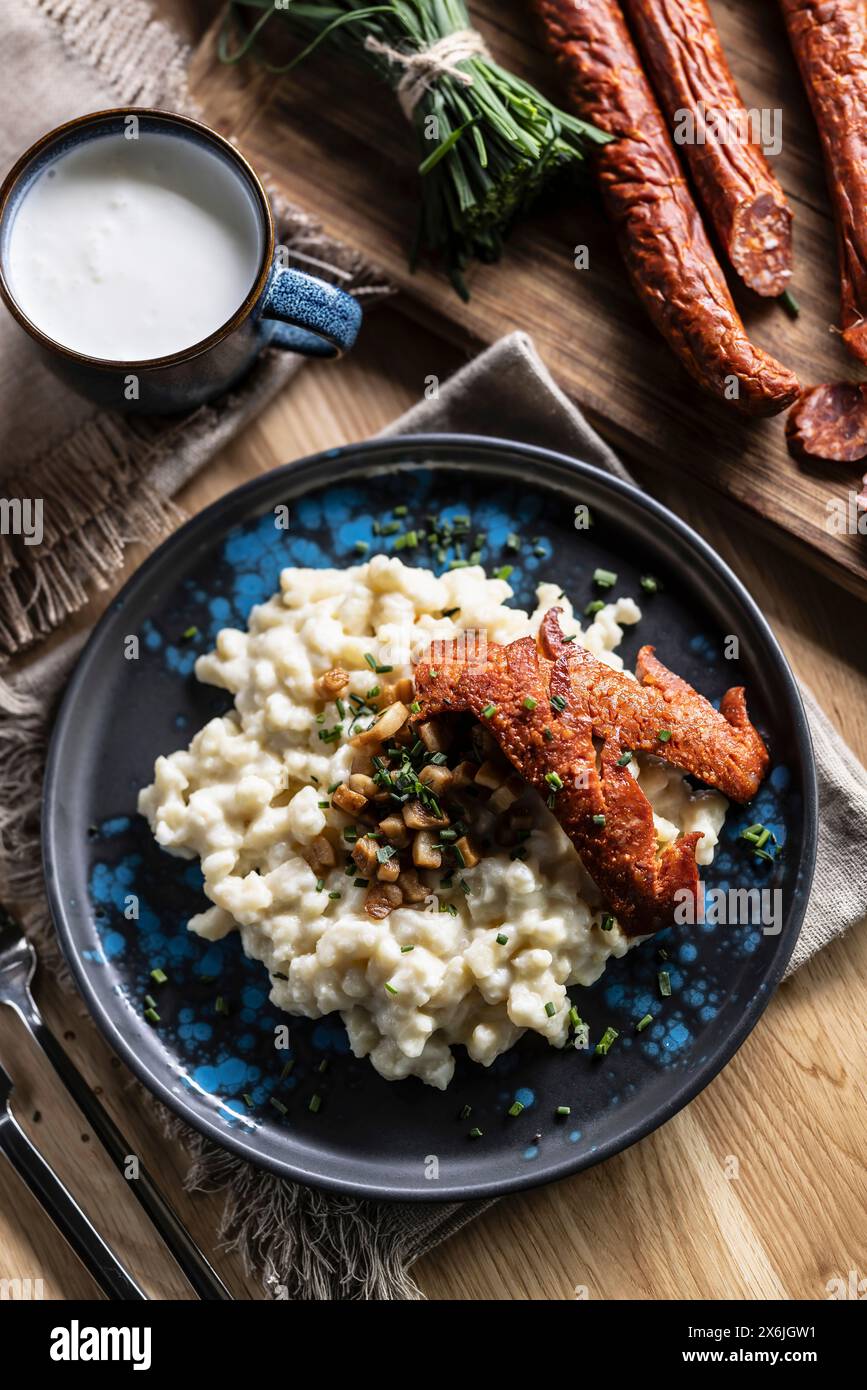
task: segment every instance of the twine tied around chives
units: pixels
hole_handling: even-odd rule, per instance
[[[474,81],[473,75],[458,65],[476,56],[490,58],[490,54],[480,33],[470,27],[462,30],[446,34],[424,49],[404,50],[393,47],[377,38],[374,34],[368,34],[364,42],[365,50],[386,59],[391,65],[405,69],[395,89],[403,113],[410,122],[418,105],[427,91],[442,77],[447,76],[464,86],[471,87]]]

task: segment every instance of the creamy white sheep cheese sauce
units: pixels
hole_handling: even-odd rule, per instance
[[[508,606],[509,585],[473,566],[438,576],[379,554],[351,569],[285,569],[278,594],[252,611],[247,631],[222,630],[214,651],[197,659],[196,677],[233,693],[235,710],[206,724],[186,749],[157,759],[153,784],[140,792],[139,805],[160,845],[175,855],[200,858],[210,907],[188,923],[201,936],[215,940],[238,927],[246,954],[263,962],[271,975],[271,1002],[293,1015],[316,1018],[337,1010],[345,1022],[353,1052],[390,1080],[413,1075],[445,1089],[454,1071],[453,1045],[462,1043],[475,1061],[487,1066],[530,1028],[558,1047],[568,1040],[569,988],[597,981],[609,956],[623,956],[631,944],[617,925],[604,932],[600,899],[569,840],[534,789],[522,793],[534,821],[521,859],[496,846],[457,881],[443,889],[440,871],[424,871],[430,897],[418,906],[403,905],[378,922],[364,912],[365,889],[346,874],[342,852],[335,867],[318,880],[302,854],[324,832],[337,843],[352,819],[330,806],[329,788],[347,778],[353,758],[347,716],[315,694],[315,679],[336,666],[350,672],[349,693],[364,697],[377,679],[364,657],[392,668],[388,681],[412,675],[412,663],[434,639],[449,639],[468,629],[501,644],[535,632],[547,608],[559,604],[563,630],[616,670],[623,666],[614,649],[641,612],[629,597],[608,603],[583,630],[557,585],[540,583],[533,615]],[[699,830],[698,863],[710,864],[728,803],[717,792],[695,792],[677,771],[654,759],[635,758],[630,765],[652,805],[659,843]]]

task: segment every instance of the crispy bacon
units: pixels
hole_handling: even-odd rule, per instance
[[[580,646],[564,643],[555,608],[543,619],[538,641],[527,637],[504,647],[489,643],[483,660],[470,659],[460,643],[438,643],[434,663],[422,659],[414,675],[423,717],[468,711],[488,727],[505,754],[530,784],[552,800],[553,812],[573,843],[609,907],[629,935],[644,935],[669,924],[684,894],[695,895],[699,884],[694,848],[701,835],[693,832],[658,850],[651,806],[622,758],[625,752],[651,751],[738,800],[748,800],[757,790],[767,765],[767,750],[748,719],[742,688],[728,691],[719,711],[658,661],[649,646],[639,655],[639,683],[612,670]],[[666,743],[658,737],[667,730],[672,736]]]

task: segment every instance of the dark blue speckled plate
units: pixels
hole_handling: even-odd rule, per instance
[[[442,1200],[497,1194],[564,1176],[621,1150],[675,1114],[719,1071],[755,1025],[790,956],[804,914],[816,852],[816,788],[809,733],[793,677],[756,605],[708,546],[663,507],[599,471],[551,453],[496,441],[440,436],[371,443],[332,451],[275,471],[229,494],[178,531],[142,566],[95,630],[68,690],[51,747],[44,808],[44,864],[57,928],[88,1006],[111,1044],[156,1096],[210,1138],[278,1174],[342,1192],[387,1198]],[[553,1048],[530,1036],[486,1070],[460,1055],[453,1085],[443,1094],[412,1080],[390,1084],[350,1054],[340,1019],[290,1020],[269,1004],[265,968],[243,957],[237,934],[212,945],[186,932],[187,917],[205,906],[198,867],[160,852],[135,810],[137,790],[151,780],[155,756],[185,745],[198,726],[230,705],[227,694],[196,683],[192,664],[224,625],[245,626],[250,607],[276,590],[281,567],[350,565],[359,539],[390,552],[397,537],[375,538],[372,526],[400,502],[409,508],[408,525],[431,512],[472,513],[474,530],[487,532],[483,561],[490,570],[512,562],[516,604],[527,606],[540,576],[560,582],[580,610],[595,595],[591,576],[598,565],[618,572],[616,592],[638,596],[645,616],[620,647],[629,665],[642,642],[713,700],[732,684],[747,685],[752,715],[769,740],[773,771],[750,808],[732,807],[715,864],[702,874],[709,888],[766,890],[782,909],[775,935],[754,923],[676,927],[610,965],[597,986],[572,994],[595,1042],[608,1025],[620,1034],[606,1057]],[[772,864],[754,858],[738,831],[757,820],[771,827],[780,846]],[[595,523],[588,532],[573,526],[574,506],[588,503]],[[274,1027],[289,1022],[290,1048],[275,1053]],[[638,580],[650,572],[663,582],[660,594],[642,594]],[[148,993],[157,998],[158,1024],[143,1017]],[[512,531],[528,539],[518,556],[505,545]],[[289,507],[289,530],[275,526],[275,506]],[[669,971],[671,996],[660,997],[659,968]],[[139,660],[126,659],[128,637],[139,637]],[[153,967],[163,967],[169,982],[158,987],[149,976]],[[516,1095],[526,1106],[516,1119],[505,1114]],[[731,637],[738,640],[739,660],[725,655]],[[635,1023],[649,1012],[654,1022],[638,1034]],[[424,548],[402,556],[427,565]],[[571,1105],[569,1118],[555,1120],[554,1110]]]

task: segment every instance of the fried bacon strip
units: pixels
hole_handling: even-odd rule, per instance
[[[554,794],[553,812],[573,843],[606,902],[628,935],[645,935],[669,924],[683,893],[695,895],[699,883],[694,849],[700,835],[692,832],[658,851],[651,806],[621,758],[629,750],[664,752],[667,761],[742,800],[755,793],[767,764],[767,751],[747,718],[742,689],[729,690],[718,713],[706,700],[657,661],[649,647],[641,650],[640,667],[644,687],[607,667],[583,649],[563,641],[555,608],[545,616],[538,640],[523,638],[505,647],[489,643],[484,659],[469,659],[461,643],[443,643],[415,668],[416,691],[423,717],[468,711],[487,725],[514,767],[546,797]],[[669,743],[658,741],[661,730],[671,730]]]

